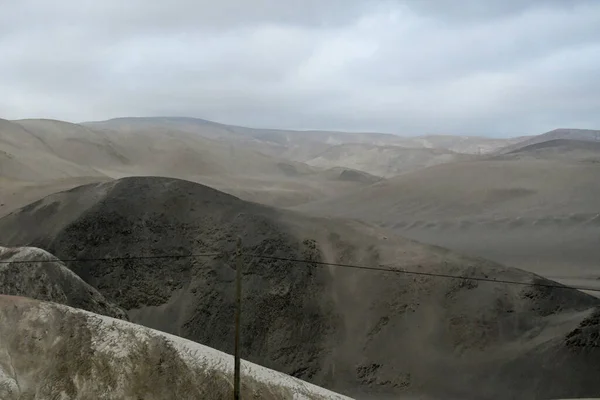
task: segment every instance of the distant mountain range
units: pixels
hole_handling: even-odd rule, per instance
[[[524,147],[553,140],[563,139],[570,140],[585,141],[600,142],[600,130],[576,129],[556,129],[543,134],[527,138],[516,143],[508,145],[498,149],[497,152],[501,154],[509,153]]]

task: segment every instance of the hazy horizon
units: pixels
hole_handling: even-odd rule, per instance
[[[94,398],[209,399],[317,400],[462,399],[589,399],[600,394],[600,178],[600,0],[461,0],[396,0],[200,0],[0,1],[0,320],[0,399]]]
[[[43,120],[56,121],[77,124],[96,123],[124,119],[187,119],[203,121],[223,125],[254,129],[295,131],[300,132],[328,132],[351,133],[378,134],[386,134],[409,137],[430,136],[478,137],[496,139],[506,139],[540,135],[552,131],[562,129],[585,130],[598,130],[600,129],[563,126],[558,126],[543,132],[524,132],[517,134],[508,134],[504,135],[498,134],[493,135],[479,134],[467,134],[436,132],[417,132],[409,133],[378,131],[372,130],[348,129],[331,129],[315,127],[316,128],[299,128],[279,126],[265,126],[237,124],[200,117],[180,115],[149,115],[147,116],[118,116],[105,119],[79,121],[73,120],[67,120],[48,117],[34,117],[11,119],[0,117],[2,119],[15,122],[29,120]]]
[[[64,0],[49,3],[29,0],[5,3],[0,20],[0,50],[4,56],[0,68],[0,115],[7,119],[33,118],[43,115],[59,120],[76,121],[104,120],[118,116],[191,115],[235,125],[267,128],[386,132],[404,135],[427,134],[475,135],[503,137],[536,134],[560,127],[593,128],[600,126],[600,52],[600,2],[588,0],[539,2],[495,0],[486,2],[466,1],[456,10],[449,1],[345,1],[335,0],[302,2],[265,0],[252,4],[235,0],[219,2],[179,0],[166,4],[150,4],[136,0],[124,4],[115,1],[74,3]]]

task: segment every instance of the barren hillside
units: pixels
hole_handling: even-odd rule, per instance
[[[363,187],[365,183],[377,181],[379,176],[391,176],[431,165],[465,158],[445,148],[451,148],[461,152],[472,153],[472,147],[478,144],[495,148],[515,140],[447,136],[403,137],[389,134],[259,129],[232,126],[194,118],[157,117],[153,118],[121,118],[107,121],[76,124],[53,120],[38,120],[0,121],[0,182],[4,189],[0,194],[0,216],[52,192],[89,182],[98,182],[129,176],[162,176],[186,179],[209,185],[248,200],[271,205],[289,207],[338,195]],[[362,174],[362,179],[347,179]],[[369,174],[376,177],[364,179]]]
[[[319,210],[345,216],[360,217],[370,215],[373,220],[404,215],[408,221],[425,220],[432,222],[448,217],[453,218],[497,217],[502,218],[534,218],[568,216],[573,213],[594,215],[599,211],[596,200],[600,194],[600,182],[597,178],[600,171],[600,166],[594,163],[568,163],[552,160],[525,159],[521,160],[485,160],[439,165],[373,184],[368,188],[340,198],[330,199],[300,208]]]
[[[382,145],[398,145],[412,143],[412,139],[389,134],[340,132],[328,131],[300,131],[277,129],[262,129],[233,126],[195,118],[173,117],[147,117],[145,118],[119,118],[106,121],[89,122],[84,125],[97,129],[103,129],[121,132],[129,132],[141,130],[149,131],[166,129],[183,131],[204,137],[231,143],[240,143],[262,153],[295,161],[307,161],[328,147],[346,143],[358,143]]]
[[[187,179],[207,184],[250,200],[275,205],[290,206],[344,192],[365,185],[365,179],[348,179],[348,173],[338,169],[326,170],[278,157],[269,156],[253,150],[240,142],[232,143],[205,137],[180,125],[175,129],[167,125],[154,126],[138,125],[118,132],[94,129],[80,125],[51,120],[22,120],[13,122],[0,120],[0,216],[51,193],[91,182],[100,182],[122,177],[155,175]]]
[[[336,166],[351,168],[368,172],[374,175],[385,177],[391,177],[412,171],[439,164],[447,163],[468,158],[467,156],[440,149],[410,148],[395,146],[377,146],[369,144],[343,144],[330,147],[312,159],[308,160],[308,164],[318,167],[329,168]]]
[[[543,134],[530,137],[525,140],[502,147],[497,149],[497,153],[502,154],[509,153],[524,147],[553,140],[561,139],[570,140],[589,141],[596,142],[600,141],[600,130],[578,129],[556,129]]]
[[[62,262],[52,255],[41,249],[26,247],[8,248],[0,247],[0,295],[22,296],[45,301],[49,301],[66,305],[117,318],[126,319],[126,314],[123,310],[107,301],[97,290],[87,284],[78,276],[66,267]]]
[[[538,273],[565,283],[594,287],[600,287],[600,273],[597,269],[597,261],[600,257],[600,249],[597,244],[600,233],[600,210],[597,199],[600,195],[600,164],[595,161],[594,142],[580,150],[580,143],[546,142],[512,153],[483,160],[435,166],[375,184],[366,189],[336,198],[300,206],[301,210],[321,215],[356,218],[390,228],[403,235],[428,243],[483,257]]]
[[[528,145],[504,154],[496,156],[493,158],[506,160],[511,159],[520,159],[527,158],[536,159],[559,160],[569,162],[587,162],[596,163],[600,162],[600,142],[566,139],[554,139],[543,142]]]
[[[232,388],[233,357],[205,346],[123,321],[52,303],[46,303],[20,297],[1,295],[0,300],[0,397],[5,400],[86,399],[231,399]],[[243,361],[241,370],[242,394],[248,398],[271,400],[344,400],[348,398],[274,371]]]
[[[454,153],[478,155],[488,154],[507,146],[519,143],[529,138],[526,137],[492,138],[487,137],[473,136],[437,135],[426,135],[414,138],[415,143],[420,143],[424,148],[440,149],[444,149]]]
[[[403,269],[429,274],[436,273],[546,284],[551,282],[531,273],[406,240],[385,231],[354,222],[309,217],[254,204],[191,182],[151,177],[127,179],[80,187],[50,196],[0,220],[0,236],[9,245],[36,245],[68,259],[148,255],[187,255],[218,252],[217,256],[113,262],[89,262],[73,265],[71,269],[110,300],[127,310],[132,321],[187,338],[228,353],[232,351],[234,252],[237,235],[243,240],[243,354],[248,360],[348,394],[369,392],[373,395],[427,394],[453,398],[503,399],[513,397],[541,398],[586,396],[600,391],[597,334],[597,299],[577,291],[530,286],[513,286],[489,282],[322,266],[313,262],[332,262]],[[309,260],[305,265],[291,262],[289,258]]]
[[[91,128],[125,132],[131,132],[137,130],[151,130],[164,129],[179,130],[230,143],[242,143],[246,146],[262,153],[291,160],[305,162],[316,157],[330,147],[347,144],[359,144],[379,146],[393,146],[411,148],[446,150],[454,153],[473,154],[484,154],[521,141],[526,138],[492,138],[471,136],[433,135],[418,136],[411,132],[406,135],[402,132],[395,134],[387,134],[368,132],[344,132],[311,130],[301,131],[278,129],[260,129],[228,125],[195,118],[175,117],[145,117],[141,118],[118,118],[110,120],[84,123]]]
[[[75,177],[90,176],[102,177],[105,176],[88,165],[82,165],[60,157],[48,146],[47,142],[43,140],[36,134],[31,132],[20,125],[6,120],[0,120],[0,178],[5,181],[26,182],[41,182],[52,179],[62,179]]]

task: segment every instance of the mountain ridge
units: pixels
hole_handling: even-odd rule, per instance
[[[528,146],[555,139],[566,139],[588,141],[600,141],[600,130],[584,129],[558,128],[545,133],[528,138],[526,140],[497,149],[496,154],[503,154],[511,152],[523,147]]]

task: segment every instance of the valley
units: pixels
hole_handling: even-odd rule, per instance
[[[3,121],[0,132],[1,158],[0,283],[5,321],[20,319],[24,337],[40,335],[26,324],[62,333],[68,323],[82,335],[115,337],[111,346],[126,346],[128,357],[146,361],[156,354],[173,354],[172,335],[188,340],[186,349],[206,345],[191,358],[201,363],[204,352],[232,353],[236,240],[241,238],[243,278],[242,348],[245,361],[285,374],[285,384],[269,378],[245,383],[264,398],[288,398],[281,391],[301,391],[307,399],[352,397],[380,400],[392,397],[479,398],[588,396],[599,390],[598,377],[598,272],[600,222],[596,200],[600,194],[595,143],[561,137],[513,148],[515,140],[480,140],[487,153],[473,153],[474,137],[460,154],[461,138],[443,138],[447,148],[428,147],[436,141],[390,135],[256,130],[182,118],[147,118],[76,124],[49,120]],[[5,352],[22,354],[16,365],[2,371],[13,377],[6,395],[17,396],[17,375],[50,376],[47,365],[32,370],[19,343],[11,336],[1,343]],[[217,367],[184,375],[176,388],[202,392],[207,385],[232,379],[220,360]],[[174,356],[172,369],[189,371],[189,359]],[[109,359],[99,358],[111,380],[118,367]],[[135,353],[140,335],[153,344],[140,355]],[[115,394],[141,390],[118,384]],[[52,317],[44,323],[36,316],[43,311]],[[108,316],[129,322],[107,324]],[[585,293],[560,284],[593,289]],[[88,344],[81,342],[74,350],[84,352]],[[44,354],[56,350],[39,345]],[[52,375],[55,383],[67,377]]]

